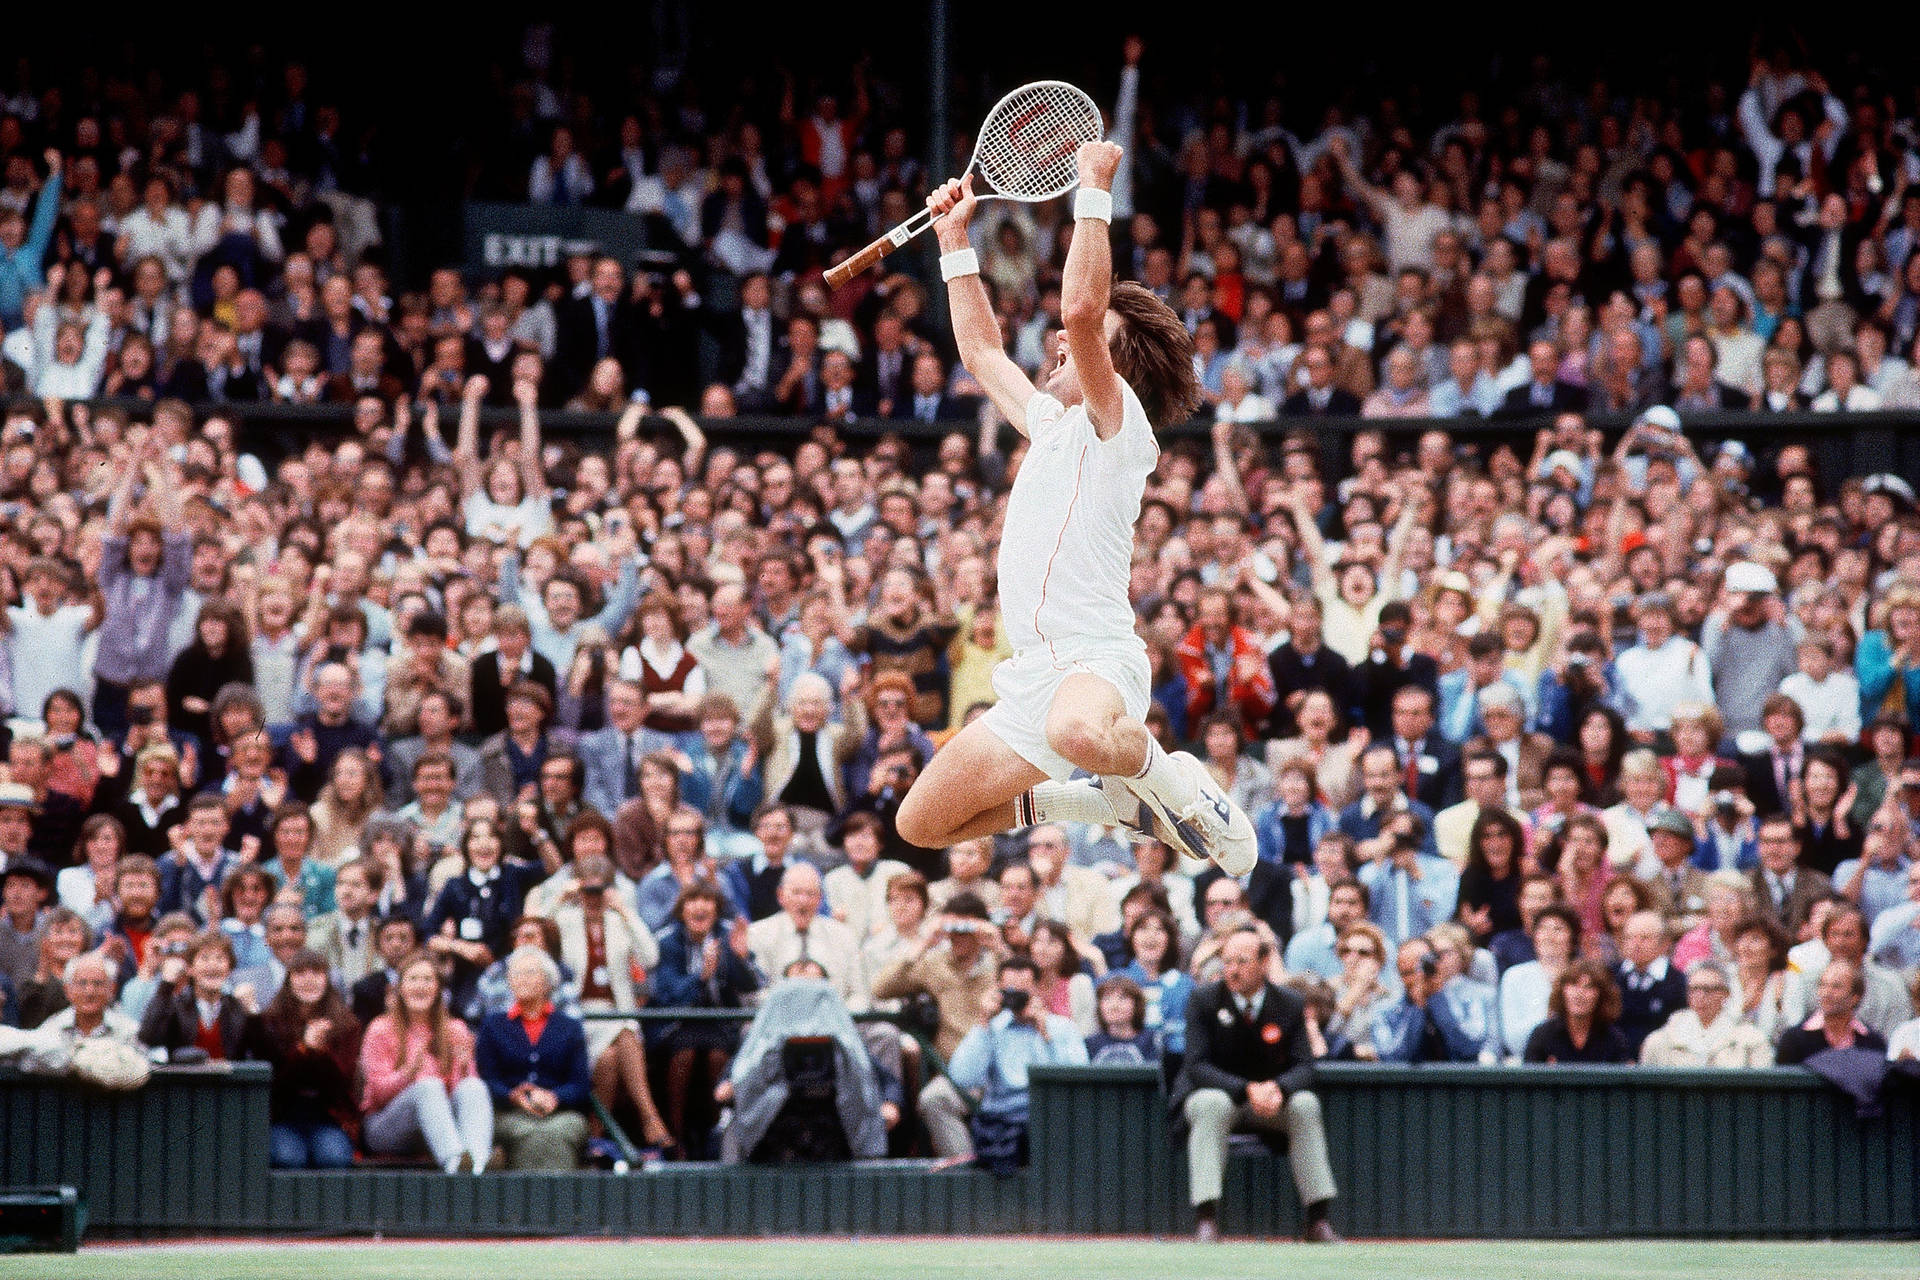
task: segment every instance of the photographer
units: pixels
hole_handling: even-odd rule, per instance
[[[1399,1002],[1374,1015],[1370,1045],[1356,1046],[1356,1055],[1393,1063],[1453,1062],[1492,1062],[1497,1049],[1496,1020],[1491,992],[1449,968],[1431,942],[1422,936],[1401,944],[1396,957],[1397,969],[1404,991]]]
[[[981,1008],[987,1022],[969,1032],[952,1055],[948,1071],[949,1088],[979,1099],[967,1127],[970,1146],[980,1164],[999,1175],[1027,1164],[1028,1072],[1034,1065],[1086,1065],[1087,1057],[1084,1036],[1071,1020],[1049,1013],[1035,995],[1037,976],[1033,961],[1014,955],[999,963],[999,988],[989,991]],[[959,1116],[949,1111],[939,1116],[939,1129],[923,1092],[923,1109],[941,1155],[949,1155],[968,1148],[958,1146],[950,1130],[942,1139],[940,1131],[959,1124]]]

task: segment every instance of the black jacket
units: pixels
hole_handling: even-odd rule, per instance
[[[1589,394],[1578,386],[1556,379],[1552,388],[1550,405],[1541,408],[1534,403],[1532,382],[1510,390],[1503,400],[1498,412],[1498,416],[1521,416],[1533,414],[1583,410],[1588,406]]]
[[[1644,1040],[1667,1021],[1678,1010],[1687,1006],[1686,977],[1674,966],[1669,964],[1664,975],[1645,990],[1636,990],[1630,979],[1628,963],[1622,961],[1614,966],[1614,977],[1620,988],[1622,1011],[1617,1024],[1627,1043],[1631,1057],[1637,1061]]]
[[[1332,391],[1324,408],[1314,407],[1306,391],[1302,390],[1289,395],[1282,404],[1282,415],[1288,417],[1317,416],[1340,417],[1359,417],[1362,402],[1350,392],[1336,386]]]
[[[139,1039],[144,1045],[177,1050],[195,1046],[200,1029],[199,1016],[191,985],[183,983],[178,989],[161,988],[156,991],[142,1018]],[[222,995],[217,1019],[226,1060],[269,1060],[270,1048],[263,1026],[257,1015],[248,1014],[232,995]]]
[[[1177,1124],[1183,1125],[1185,1099],[1198,1090],[1211,1088],[1225,1092],[1237,1104],[1246,1104],[1248,1084],[1253,1081],[1273,1081],[1288,1095],[1311,1087],[1313,1058],[1306,1031],[1303,1000],[1298,994],[1270,983],[1264,984],[1254,1020],[1245,1019],[1221,980],[1199,986],[1190,997],[1187,1013],[1186,1055],[1169,1104]]]
[[[1293,712],[1287,703],[1293,694],[1317,689],[1327,692],[1342,715],[1350,714],[1355,699],[1351,666],[1343,656],[1323,644],[1312,655],[1311,665],[1289,639],[1271,652],[1268,663],[1275,687],[1276,701],[1268,722],[1268,737],[1276,739],[1290,738],[1297,733]]]
[[[506,728],[505,703],[505,687],[501,681],[498,651],[490,651],[475,658],[470,669],[470,708],[474,735],[484,738],[500,733]],[[531,670],[524,677],[544,686],[550,695],[556,692],[557,678],[552,662],[537,652],[531,652]]]
[[[1584,1047],[1576,1047],[1572,1042],[1565,1023],[1559,1018],[1550,1017],[1532,1032],[1525,1047],[1524,1061],[1533,1064],[1618,1064],[1632,1061],[1626,1038],[1618,1025],[1595,1025]]]

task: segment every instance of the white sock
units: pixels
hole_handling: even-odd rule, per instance
[[[1193,782],[1155,739],[1149,735],[1146,761],[1142,769],[1128,780],[1136,790],[1145,789],[1177,815],[1195,799]]]
[[[1072,821],[1109,826],[1120,825],[1120,821],[1105,793],[1090,779],[1077,779],[1061,782],[1042,782],[1016,800],[1016,818],[1021,826],[1066,821]]]

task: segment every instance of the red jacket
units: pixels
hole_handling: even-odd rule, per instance
[[[1239,712],[1243,734],[1250,740],[1260,737],[1267,718],[1278,697],[1266,656],[1249,632],[1237,626],[1230,630],[1231,657],[1226,702]],[[1187,718],[1190,731],[1197,739],[1199,721],[1212,714],[1220,706],[1202,628],[1196,623],[1177,648],[1176,657],[1188,688]]]

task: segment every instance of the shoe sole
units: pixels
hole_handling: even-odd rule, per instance
[[[1101,778],[1101,789],[1108,793],[1109,802],[1114,803],[1113,790],[1123,790],[1135,803],[1134,821],[1129,823],[1119,804],[1114,804],[1116,816],[1143,835],[1175,848],[1178,853],[1183,845],[1187,856],[1197,860],[1209,860],[1206,844],[1192,824],[1181,820],[1156,799],[1133,790],[1124,779],[1112,774],[1114,786],[1109,789],[1106,775]]]

